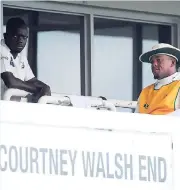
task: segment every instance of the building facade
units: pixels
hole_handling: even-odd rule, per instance
[[[77,2],[49,1],[3,1],[1,4],[1,38],[5,29],[6,23],[9,18],[18,16],[24,19],[29,27],[29,37],[27,46],[23,53],[27,54],[29,62],[33,71],[38,78],[51,86],[52,92],[57,93],[64,93],[91,96],[105,96],[106,98],[128,100],[137,100],[141,89],[154,81],[151,72],[150,64],[145,63],[141,64],[139,61],[139,55],[144,52],[152,48],[152,46],[158,43],[168,43],[180,48],[180,11],[179,13],[180,2],[128,2],[114,1],[109,2],[97,1],[81,1]]]

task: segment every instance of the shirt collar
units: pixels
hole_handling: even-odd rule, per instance
[[[155,86],[159,85],[163,86],[161,85],[165,85],[168,84],[177,79],[177,75],[178,77],[180,74],[179,72],[177,72],[173,74],[172,75],[162,79],[156,81]]]
[[[7,49],[7,52],[8,50],[11,54],[9,47],[5,44],[5,40],[3,39],[1,39],[1,45]],[[20,53],[18,53],[17,56],[18,58],[20,55]]]

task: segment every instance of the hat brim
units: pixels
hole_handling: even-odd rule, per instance
[[[153,55],[162,54],[167,55],[173,57],[177,59],[177,64],[180,65],[180,50],[174,48],[170,48],[166,47],[165,48],[155,49],[157,50],[152,50],[143,54],[139,57],[139,60],[142,62],[150,63],[150,59]]]

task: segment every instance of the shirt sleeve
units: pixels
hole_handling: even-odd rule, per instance
[[[11,62],[11,57],[6,54],[5,52],[1,52],[0,54],[0,58],[1,68],[0,73],[8,72],[12,72],[13,74],[13,62]]]
[[[26,58],[24,64],[25,62],[25,79],[23,80],[27,81],[35,77],[32,71],[31,67],[30,67],[27,59]]]

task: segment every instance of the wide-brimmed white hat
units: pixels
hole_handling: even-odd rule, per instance
[[[147,52],[140,55],[139,59],[141,62],[145,62],[150,63],[152,56],[160,54],[161,55],[167,55],[176,59],[177,61],[178,66],[180,63],[180,49],[177,48],[169,44],[161,43],[159,44],[158,44],[152,47],[152,50]]]

